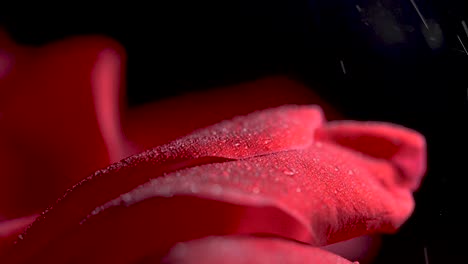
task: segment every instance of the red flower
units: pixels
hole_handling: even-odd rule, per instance
[[[417,190],[425,170],[425,140],[416,132],[396,125],[374,122],[338,121],[326,122],[320,107],[308,104],[318,102],[316,97],[307,89],[285,78],[271,78],[236,87],[226,88],[164,101],[128,110],[119,103],[123,98],[120,86],[121,66],[124,62],[122,48],[110,40],[95,38],[77,38],[39,48],[21,48],[11,43],[0,43],[9,66],[0,80],[2,127],[0,155],[7,160],[9,167],[0,167],[2,196],[0,214],[9,219],[35,213],[62,192],[67,193],[48,209],[17,239],[15,246],[5,246],[1,263],[103,263],[166,262],[173,263],[344,263],[348,261],[319,247],[364,235],[395,232],[410,215],[414,206],[412,191]],[[144,149],[149,150],[114,163],[84,179],[92,171]],[[337,118],[326,105],[320,102],[329,118]]]

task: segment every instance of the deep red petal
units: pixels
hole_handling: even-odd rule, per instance
[[[322,117],[319,107],[299,107],[291,106],[258,112],[245,117],[240,117],[203,129],[169,144],[135,156],[113,165],[106,169],[98,172],[93,176],[75,186],[72,191],[67,193],[54,207],[49,209],[24,235],[24,240],[20,240],[17,246],[22,253],[17,255],[23,257],[38,251],[51,240],[76,225],[94,208],[126,192],[150,179],[181,168],[216,162],[223,162],[229,159],[238,159],[261,155],[297,148],[304,148],[312,143],[314,130],[322,124]]]
[[[6,157],[7,161],[0,164],[0,217],[12,218],[39,212],[52,202],[68,188],[94,171],[129,154],[120,127],[120,106],[119,101],[121,97],[120,81],[121,65],[125,63],[124,53],[120,45],[108,39],[99,37],[74,38],[37,48],[19,46],[9,40],[5,34],[0,33],[0,51],[10,60],[8,73],[0,79],[0,157]]]

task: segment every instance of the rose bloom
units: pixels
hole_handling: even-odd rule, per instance
[[[417,132],[398,125],[379,122],[347,121],[308,88],[285,76],[273,76],[246,83],[181,96],[130,108],[125,104],[125,50],[115,41],[99,36],[75,37],[38,47],[21,46],[12,41],[6,33],[0,33],[0,263],[336,263],[369,262],[378,250],[378,234],[393,234],[410,216],[414,207],[413,192],[418,189],[426,169],[426,147],[424,137]]]

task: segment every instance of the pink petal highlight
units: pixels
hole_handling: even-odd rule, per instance
[[[321,249],[299,244],[291,241],[269,238],[241,237],[210,237],[202,239],[176,244],[164,259],[162,263],[171,264],[193,264],[202,262],[208,264],[216,263],[237,264],[265,264],[294,263],[298,264],[302,263],[329,264],[352,264],[350,261]],[[147,263],[155,263],[148,260]]]
[[[0,221],[0,254],[9,250],[12,245],[11,244],[19,234],[25,230],[27,226],[28,226],[39,216],[37,215],[30,216],[19,218],[11,220]]]

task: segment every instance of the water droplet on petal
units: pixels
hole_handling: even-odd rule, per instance
[[[184,258],[186,256],[187,252],[187,246],[183,243],[179,243],[173,248],[172,253],[173,255],[179,258]]]
[[[131,203],[132,201],[132,197],[131,195],[127,193],[128,194],[121,195],[121,198],[124,203]]]
[[[193,185],[190,187],[190,191],[193,193],[198,193],[198,189],[197,186]]]
[[[354,175],[354,172],[351,170],[349,170],[348,173],[350,175]]]
[[[260,190],[258,187],[254,187],[252,191],[253,191],[253,193],[257,194],[261,191]]]
[[[286,175],[291,176],[295,174],[295,172],[291,170],[285,170],[282,172]]]
[[[301,192],[301,188],[297,187],[299,188],[296,188],[296,192],[300,193]]]
[[[239,147],[240,146],[240,142],[239,144],[238,142],[234,144],[235,147]]]
[[[335,166],[334,168],[335,172],[338,172],[339,171],[339,167]]]
[[[217,195],[221,194],[222,190],[222,187],[220,185],[216,184],[212,187],[212,190],[213,194]]]

